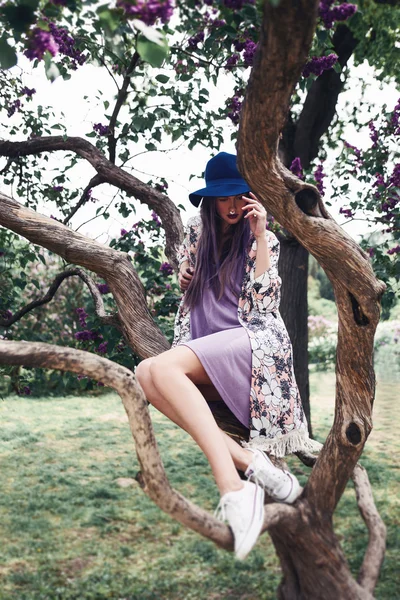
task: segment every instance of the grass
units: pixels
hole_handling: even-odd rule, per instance
[[[160,511],[142,492],[135,480],[138,466],[126,418],[118,397],[114,393],[95,398],[66,398],[52,399],[8,398],[0,403],[0,600],[102,600],[107,598],[130,600],[254,600],[273,600],[280,577],[279,564],[268,536],[263,536],[245,563],[236,562],[232,555],[216,548],[212,543],[185,529]],[[400,592],[396,592],[397,565],[399,554],[399,472],[397,427],[393,401],[400,385],[379,384],[374,429],[367,444],[362,462],[368,469],[377,505],[388,527],[388,549],[376,595],[378,599],[400,598]],[[206,461],[193,442],[159,414],[153,412],[154,424],[167,473],[174,487],[205,508],[213,510],[218,500],[218,495]],[[353,488],[349,483],[335,515],[335,527],[354,574],[361,563],[367,540],[367,533],[357,510]],[[334,383],[332,374],[319,373],[312,376],[311,385],[314,429],[320,440],[325,436],[332,420]],[[304,483],[309,471],[292,458],[290,466]]]

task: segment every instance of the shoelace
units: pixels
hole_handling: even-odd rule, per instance
[[[278,486],[274,487],[266,485],[260,478],[256,476],[254,472],[252,472],[247,476],[248,482],[252,477],[251,481],[259,485],[266,491],[269,496],[276,496],[278,491]]]
[[[223,500],[223,498],[221,498],[219,502],[217,507],[214,512],[214,517],[223,522],[228,522],[229,524],[229,520],[227,519],[226,508],[227,505],[231,505],[238,514],[239,510],[236,504],[237,503],[231,502],[228,500]],[[238,523],[240,524],[240,528],[244,527],[239,518]],[[236,528],[238,529],[239,527],[237,524]]]

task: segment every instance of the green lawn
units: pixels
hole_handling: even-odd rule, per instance
[[[216,599],[273,600],[280,577],[279,565],[267,534],[262,537],[246,562],[238,563],[231,554],[216,548],[212,543],[185,529],[165,515],[145,496],[134,480],[138,466],[124,411],[118,397],[112,393],[96,398],[64,398],[50,399],[8,398],[0,403],[0,600],[65,600],[76,599],[165,600]],[[399,445],[397,430],[400,420],[393,407],[400,385],[379,383],[376,405],[375,428],[368,442],[362,462],[368,469],[378,507],[388,527],[388,550],[376,596],[379,600],[400,598],[400,592],[396,586],[399,551]],[[200,505],[213,510],[218,500],[218,494],[205,459],[191,440],[158,414],[153,413],[157,436],[168,475],[175,487]],[[353,489],[350,483],[335,514],[335,526],[354,573],[361,562],[367,539],[366,530],[357,510]],[[311,385],[314,432],[321,441],[328,430],[333,411],[334,378],[332,374],[312,374]],[[292,458],[290,466],[304,483],[308,470]]]

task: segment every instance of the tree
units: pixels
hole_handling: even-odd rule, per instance
[[[300,457],[305,463],[314,466],[303,494],[294,506],[267,504],[265,522],[281,561],[284,577],[278,593],[280,598],[372,598],[384,552],[385,529],[374,507],[366,473],[356,464],[371,429],[371,415],[375,384],[372,362],[373,339],[380,312],[380,299],[385,289],[385,284],[375,278],[368,255],[340,229],[327,212],[316,187],[299,179],[284,167],[277,153],[279,136],[286,122],[292,94],[310,50],[317,16],[317,2],[281,0],[277,7],[265,2],[260,39],[242,110],[238,144],[239,166],[270,214],[317,258],[332,282],[339,313],[339,335],[337,353],[337,393],[335,422],[318,459],[304,455]],[[157,449],[145,399],[136,386],[132,372],[99,356],[68,348],[30,342],[1,341],[0,346],[0,363],[55,368],[87,375],[115,388],[122,397],[129,419],[142,471],[144,489],[157,504],[170,515],[224,547],[231,548],[232,539],[227,528],[180,496],[168,486]],[[109,286],[118,309],[117,320],[130,347],[142,358],[161,352],[168,344],[146,309],[143,287],[127,255],[85,238],[59,222],[41,215],[2,194],[0,205],[0,224],[31,241],[102,277]],[[166,196],[141,182],[105,157],[103,150],[80,138],[58,137],[34,137],[24,142],[0,142],[0,151],[4,155],[22,162],[24,157],[54,150],[72,152],[88,161],[96,170],[96,181],[107,181],[149,205],[160,216],[166,235],[165,253],[171,263],[175,264],[175,251],[182,235],[182,225],[177,208]],[[370,539],[358,582],[353,579],[332,528],[331,517],[350,476],[355,482],[361,512],[370,530]],[[113,132],[108,141],[109,156],[113,159]],[[109,321],[109,315],[99,314]]]

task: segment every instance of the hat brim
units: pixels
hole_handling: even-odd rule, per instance
[[[202,199],[208,197],[221,197],[247,193],[252,188],[243,180],[222,180],[210,183],[205,187],[190,194],[189,197],[190,202],[196,207],[198,207]]]

